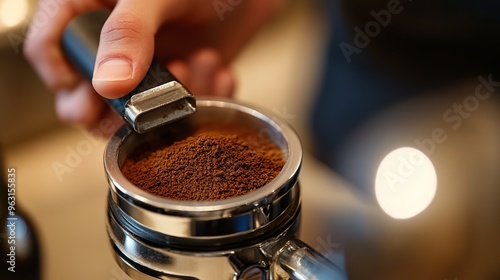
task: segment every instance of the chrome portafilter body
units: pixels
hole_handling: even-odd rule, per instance
[[[295,237],[298,229],[301,202],[298,178],[302,161],[302,150],[299,138],[290,126],[274,114],[255,109],[232,101],[222,100],[198,100],[196,113],[175,123],[141,134],[136,133],[125,125],[111,138],[105,151],[104,162],[109,185],[107,229],[116,259],[124,271],[134,279],[334,279],[339,269]],[[138,188],[126,179],[120,169],[125,159],[140,147],[166,139],[181,139],[188,136],[190,131],[208,124],[235,125],[255,129],[260,137],[265,137],[274,142],[284,155],[285,163],[280,173],[268,184],[250,193],[229,199],[202,202],[173,200],[155,196]]]

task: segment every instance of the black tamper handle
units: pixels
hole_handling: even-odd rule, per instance
[[[154,59],[146,75],[136,88],[123,97],[115,99],[108,99],[104,98],[107,103],[131,125],[137,132],[141,133],[158,126],[177,120],[190,114],[195,111],[195,100],[193,96],[168,70],[164,65]],[[87,80],[92,81],[101,30],[109,15],[109,11],[100,10],[81,15],[72,20],[65,29],[62,38],[62,47],[68,59]]]

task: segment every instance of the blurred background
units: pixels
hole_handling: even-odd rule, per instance
[[[302,239],[345,269],[349,279],[500,280],[500,117],[498,60],[498,4],[482,1],[439,2],[423,1],[416,3],[393,1],[316,1],[296,0],[287,2],[282,13],[261,31],[233,64],[238,77],[237,99],[272,111],[291,123],[300,135],[306,152],[301,177],[303,197]],[[4,127],[0,137],[5,168],[16,168],[18,206],[31,221],[39,242],[42,279],[128,279],[114,263],[105,229],[105,208],[107,185],[102,164],[102,154],[107,140],[94,137],[81,128],[60,123],[55,116],[52,93],[45,88],[20,52],[37,3],[32,0],[0,0],[0,118]],[[437,180],[429,184],[420,172],[422,166],[411,162],[412,154],[396,156],[391,167],[394,173],[376,173],[384,157],[400,147],[413,147],[424,153],[431,163],[427,167]],[[413,212],[405,218],[398,218],[403,211]],[[32,232],[25,230],[17,236],[28,236]],[[385,179],[378,185],[377,174]]]

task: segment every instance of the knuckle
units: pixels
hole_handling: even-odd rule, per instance
[[[63,73],[55,68],[46,66],[44,67],[38,67],[37,71],[40,77],[46,86],[50,89],[54,91],[65,90],[71,89],[76,81],[69,81],[66,79],[68,76]]]
[[[141,24],[141,20],[136,16],[132,14],[126,13],[128,14],[122,14],[109,18],[104,25],[101,34],[101,39],[109,43],[117,42],[126,39],[140,39],[143,32],[143,28]]]
[[[55,75],[49,75],[49,73],[42,75],[44,82],[48,88],[52,90],[56,90],[62,88],[63,88],[61,80]]]
[[[32,38],[27,39],[24,41],[23,48],[23,53],[24,55],[29,61],[36,62],[36,59],[44,50],[45,49],[43,41],[36,37],[32,37]]]
[[[57,92],[56,94],[55,105],[55,109],[56,115],[58,119],[65,123],[70,123],[74,122],[74,118],[72,112],[68,107],[62,96],[65,94],[69,94],[65,92]]]

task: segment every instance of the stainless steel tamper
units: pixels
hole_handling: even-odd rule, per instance
[[[196,102],[194,97],[168,70],[163,64],[154,59],[146,75],[141,82],[134,90],[123,97],[116,99],[104,99],[108,104],[131,125],[136,132],[143,133],[153,128],[178,120],[195,112],[196,108]],[[101,29],[109,15],[109,11],[99,10],[82,15],[72,20],[65,29],[62,38],[62,47],[67,57],[86,79],[91,80],[94,70]]]

